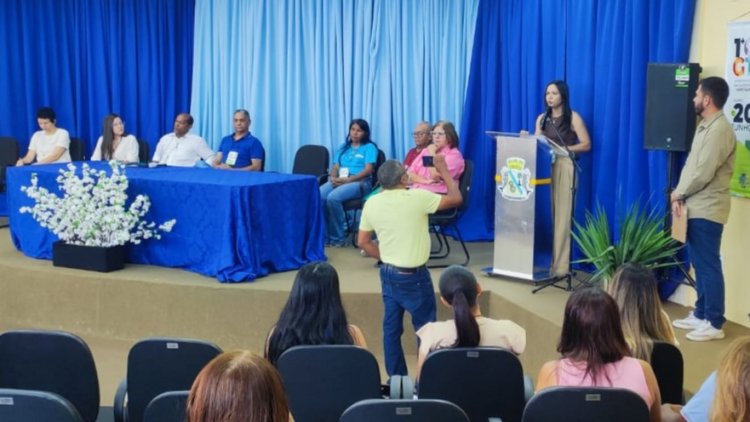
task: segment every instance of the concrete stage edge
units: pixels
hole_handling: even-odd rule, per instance
[[[124,270],[106,274],[53,267],[51,261],[31,259],[18,252],[10,241],[9,229],[0,231],[0,328],[40,328],[65,330],[78,334],[91,344],[98,364],[105,360],[115,373],[102,375],[102,401],[106,404],[118,380],[124,375],[126,350],[137,339],[152,336],[200,338],[215,342],[225,350],[242,348],[262,353],[266,334],[275,321],[286,300],[296,271],[274,274],[251,283],[222,284],[213,279],[182,270],[140,265],[127,265]],[[492,243],[470,243],[471,269],[477,275],[484,290],[481,300],[483,314],[493,318],[514,320],[527,330],[527,347],[521,358],[525,372],[535,377],[542,363],[555,358],[563,311],[569,293],[550,287],[532,295],[532,283],[485,276],[481,269],[492,264]],[[378,273],[372,259],[361,257],[354,248],[330,248],[325,251],[339,273],[343,299],[350,321],[363,329],[369,348],[378,358],[383,372],[381,322],[383,314]],[[685,339],[683,330],[677,330],[686,364],[685,389],[694,392],[705,377],[717,366],[722,351],[734,337],[750,334],[750,330],[728,322],[724,340],[698,344]],[[403,341],[412,373],[416,363],[416,341],[407,316]],[[687,309],[668,303],[667,310],[673,318],[683,316]],[[438,304],[439,320],[448,318],[447,310]],[[440,270],[435,268],[431,274],[436,285]],[[455,244],[453,259],[459,260],[460,248]]]

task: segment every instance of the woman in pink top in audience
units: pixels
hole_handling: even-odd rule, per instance
[[[410,187],[422,189],[441,194],[447,193],[447,186],[435,168],[429,163],[425,164],[425,156],[429,162],[435,154],[444,155],[450,174],[457,183],[464,171],[465,165],[464,159],[458,147],[459,139],[453,123],[446,121],[438,121],[432,129],[432,143],[422,150],[421,154],[415,159],[407,169]]]
[[[555,386],[588,387],[616,387],[633,391],[643,398],[649,408],[652,421],[660,421],[660,394],[653,370],[647,362],[630,357],[630,351],[623,334],[617,306],[612,297],[599,288],[585,288],[577,291],[571,295],[565,307],[562,331],[557,350],[561,355],[561,359],[545,363],[542,367],[537,380],[536,391]]]

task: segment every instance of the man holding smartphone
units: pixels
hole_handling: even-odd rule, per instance
[[[380,274],[385,313],[383,323],[385,364],[388,375],[408,375],[401,341],[404,311],[409,311],[415,331],[426,323],[435,321],[436,315],[435,292],[429,272],[425,265],[430,255],[430,240],[428,228],[429,215],[437,211],[457,207],[462,203],[462,196],[448,169],[445,157],[436,154],[433,159],[435,168],[446,182],[447,194],[441,195],[419,189],[406,189],[408,176],[402,164],[395,160],[386,161],[378,170],[378,179],[384,191],[370,198],[365,204],[362,212],[357,243],[369,256],[381,261]],[[379,244],[372,241],[373,232],[377,235]]]

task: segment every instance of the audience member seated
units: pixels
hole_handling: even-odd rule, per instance
[[[526,333],[524,329],[512,321],[506,320],[496,320],[483,317],[477,300],[482,290],[473,273],[460,265],[453,265],[444,270],[439,279],[439,287],[442,303],[453,311],[453,320],[428,323],[416,332],[420,340],[417,373],[418,375],[423,363],[430,352],[440,348],[485,346],[506,348],[516,354],[520,354],[524,351],[526,343]]]
[[[439,154],[445,157],[449,172],[457,183],[464,171],[465,165],[464,159],[458,147],[459,143],[459,137],[452,123],[447,121],[438,121],[432,129],[432,141],[411,164],[407,169],[411,188],[423,189],[442,194],[447,193],[447,186],[431,162],[435,154]]]
[[[187,408],[187,422],[286,422],[290,420],[289,407],[282,380],[275,367],[263,358],[248,351],[224,352],[206,365],[196,377],[189,394]]]
[[[115,114],[110,114],[105,117],[103,124],[102,134],[98,139],[95,149],[91,157],[91,161],[108,161],[113,160],[125,163],[138,163],[139,159],[139,145],[137,139],[133,136],[125,133],[124,123],[119,115]]]
[[[240,108],[234,113],[233,117],[234,133],[223,138],[214,160],[214,167],[221,169],[228,169],[254,171],[263,171],[263,163],[265,159],[265,151],[260,141],[250,133],[249,129],[251,124],[249,112]]]
[[[614,387],[627,389],[633,391],[643,398],[650,410],[651,421],[659,421],[661,414],[660,406],[661,398],[656,379],[651,366],[647,362],[630,357],[630,352],[623,334],[616,303],[607,293],[598,288],[585,288],[574,292],[566,303],[562,330],[557,350],[561,355],[561,359],[545,363],[540,370],[536,386],[536,391],[555,386],[588,387]]]
[[[720,363],[718,371],[713,372],[704,382],[698,391],[688,402],[684,407],[674,404],[663,404],[662,409],[662,422],[697,422],[750,421],[750,337],[745,336],[734,340],[727,349]]]
[[[17,160],[16,165],[19,166],[36,162],[37,164],[56,163],[64,163],[72,161],[69,151],[70,139],[68,132],[64,129],[56,127],[56,115],[53,109],[48,107],[39,108],[36,114],[38,124],[41,130],[34,133],[30,141],[27,154],[23,157]]]
[[[677,345],[677,341],[668,316],[662,307],[658,293],[657,282],[651,270],[637,264],[627,263],[618,269],[609,285],[609,292],[618,305],[623,333],[631,351],[631,356],[641,360],[650,361],[654,341],[662,341]]]
[[[334,267],[325,262],[308,263],[298,271],[288,299],[280,315],[277,323],[270,331],[266,340],[265,356],[274,366],[283,352],[292,347],[302,345],[345,344],[366,347],[364,336],[357,326],[348,324],[346,315],[340,296],[338,275]]]
[[[412,134],[414,140],[415,146],[407,152],[407,154],[404,160],[404,166],[408,168],[412,163],[431,142],[431,128],[429,122],[423,121],[418,123]]]
[[[370,138],[370,130],[368,122],[362,119],[353,119],[349,125],[349,133],[344,143],[334,154],[333,163],[329,180],[319,188],[324,208],[326,227],[326,244],[330,246],[341,247],[346,246],[346,220],[343,205],[346,201],[361,198],[372,190],[372,175],[378,155],[378,149]]]
[[[210,165],[213,161],[214,153],[202,137],[189,132],[193,125],[194,121],[192,116],[187,113],[181,113],[176,116],[173,127],[174,129],[173,133],[166,134],[158,142],[152,161],[156,163],[169,166],[188,167],[193,167],[201,160]]]

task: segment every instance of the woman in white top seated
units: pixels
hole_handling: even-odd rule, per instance
[[[107,161],[114,160],[125,163],[137,163],[139,160],[139,148],[137,139],[134,136],[125,134],[124,123],[119,115],[115,114],[108,114],[104,120],[102,134],[98,140],[93,154],[91,158],[92,161],[99,161],[103,160]]]
[[[442,303],[452,309],[454,318],[446,321],[428,323],[421,328],[416,333],[420,340],[417,374],[421,371],[422,365],[430,352],[441,348],[486,346],[505,348],[518,355],[524,351],[526,343],[526,334],[524,329],[517,324],[509,320],[497,320],[483,317],[477,300],[482,291],[473,273],[460,265],[453,265],[444,270],[440,277],[439,286]]]
[[[21,166],[32,163],[36,160],[36,164],[57,163],[64,163],[72,161],[69,151],[70,139],[68,132],[64,129],[56,127],[56,115],[53,109],[48,107],[41,107],[36,114],[38,124],[41,130],[34,133],[29,144],[27,155],[17,160],[16,166]]]

